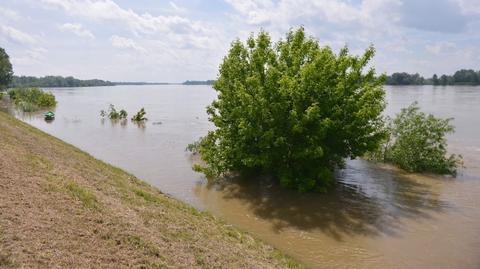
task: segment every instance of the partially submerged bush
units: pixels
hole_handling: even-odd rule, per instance
[[[145,117],[146,113],[143,107],[132,117],[132,121],[139,122],[145,121],[148,119]]]
[[[363,56],[350,56],[347,48],[343,48],[337,56],[329,47],[320,47],[317,40],[305,36],[304,28],[298,30],[287,34],[286,39],[273,45],[268,34],[262,31],[256,38],[250,37],[245,44],[235,41],[220,67],[218,80],[214,83],[214,88],[218,93],[218,97],[206,110],[216,128],[200,141],[199,152],[206,165],[202,166],[196,165],[194,169],[202,172],[209,177],[218,177],[231,172],[247,172],[264,173],[274,176],[283,186],[295,188],[301,191],[313,190],[324,191],[333,184],[333,169],[344,165],[344,157],[355,158],[376,147],[384,135],[381,128],[383,122],[381,114],[385,106],[382,85],[384,77],[377,78],[374,69],[364,70],[374,54],[374,48],[368,48]]]
[[[109,119],[115,120],[126,119],[128,115],[128,113],[123,109],[122,109],[118,111],[113,104],[110,104],[109,107],[108,112],[104,110],[101,110],[100,113],[101,117],[106,117],[107,115]]]
[[[14,88],[16,89],[9,90],[8,93],[9,96],[12,101],[25,112],[30,112],[38,110],[38,109],[54,107],[57,103],[53,94],[44,91],[38,88]]]
[[[192,143],[188,144],[185,150],[190,152],[194,155],[198,154],[198,153],[200,149],[200,144],[203,138],[200,138],[200,139]]]
[[[395,164],[404,169],[411,172],[429,172],[441,174],[450,174],[455,175],[457,168],[462,162],[462,158],[453,154],[447,156],[447,146],[446,135],[454,132],[454,126],[450,123],[452,119],[441,119],[420,111],[416,101],[407,108],[402,109],[400,113],[391,121],[387,127],[388,136],[378,150],[369,156],[374,159]]]

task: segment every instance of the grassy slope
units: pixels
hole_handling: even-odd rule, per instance
[[[206,213],[200,212],[185,204],[169,197],[131,175],[96,159],[74,147],[0,112],[0,267],[49,268],[257,268],[300,268],[301,266],[272,248]]]

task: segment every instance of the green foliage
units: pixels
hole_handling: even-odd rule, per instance
[[[118,111],[113,104],[110,104],[109,107],[108,112],[104,111],[106,110],[101,110],[100,113],[101,117],[104,117],[109,116],[107,117],[113,120],[117,120],[126,119],[128,115],[128,113],[123,109],[122,109]]]
[[[132,117],[132,121],[140,122],[145,121],[148,119],[145,117],[146,113],[143,107]]]
[[[123,109],[121,109],[118,114],[120,115],[118,116],[122,119],[126,118],[128,115],[128,113]]]
[[[37,104],[40,107],[51,107],[56,105],[56,102],[55,97],[53,94],[49,93],[45,93],[43,94],[42,94],[38,97]]]
[[[381,128],[383,121],[381,114],[385,106],[384,93],[382,87],[383,77],[376,77],[374,69],[365,70],[365,67],[374,55],[374,48],[368,48],[362,56],[350,56],[347,48],[343,48],[337,56],[329,47],[320,47],[317,40],[305,36],[304,28],[287,33],[286,39],[273,45],[268,34],[262,31],[255,39],[252,35],[244,46],[239,40],[233,42],[230,50],[220,67],[219,77],[213,87],[218,93],[218,98],[206,109],[211,121],[215,124],[216,128],[200,141],[199,151],[206,166],[195,165],[194,170],[201,171],[209,177],[218,177],[233,172],[248,173],[252,172],[270,174],[280,181],[283,186],[305,191],[311,190],[324,191],[334,183],[332,173],[334,168],[343,166],[345,157],[355,158],[376,147],[384,135]]]
[[[38,110],[38,109],[54,107],[57,103],[53,94],[44,91],[38,88],[14,88],[16,89],[9,90],[8,94],[11,100],[21,109],[25,112],[32,112]]]
[[[198,154],[198,153],[200,149],[200,145],[203,138],[200,138],[200,139],[192,143],[188,144],[185,150],[190,152],[195,155]]]
[[[12,79],[13,73],[13,71],[11,63],[9,59],[9,55],[6,53],[4,49],[0,47],[0,91],[1,91],[7,88],[10,83]]]
[[[451,155],[447,157],[447,144],[445,136],[449,133],[454,133],[454,128],[450,123],[451,119],[439,119],[430,114],[428,115],[420,111],[417,103],[414,103],[407,108],[404,108],[394,119],[390,121],[387,127],[388,135],[379,149],[371,154],[372,159],[379,160],[395,164],[404,169],[411,172],[431,172],[441,174],[450,174],[455,175],[457,166],[462,164],[461,156]]]

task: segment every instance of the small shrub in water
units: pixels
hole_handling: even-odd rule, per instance
[[[117,111],[117,110],[113,104],[110,104],[109,107],[108,114],[105,110],[101,110],[100,112],[100,116],[102,117],[106,117],[107,115],[110,119],[115,120],[122,119],[126,119],[127,115],[128,115],[126,111],[123,109],[122,109],[119,111]]]
[[[462,157],[452,154],[447,157],[447,142],[445,136],[450,133],[454,133],[454,127],[450,123],[452,119],[444,119],[436,118],[432,115],[421,112],[416,102],[406,108],[402,109],[400,113],[392,120],[391,119],[387,128],[387,137],[377,151],[370,154],[370,158],[395,164],[401,168],[411,172],[429,172],[441,174],[448,174],[455,175],[458,166],[462,164]]]
[[[148,119],[145,117],[146,113],[144,109],[145,108],[141,108],[140,111],[139,111],[132,117],[132,121],[141,122],[141,121],[145,121]]]
[[[119,111],[119,116],[121,119],[125,119],[126,118],[128,114],[127,114],[126,110],[122,109]]]

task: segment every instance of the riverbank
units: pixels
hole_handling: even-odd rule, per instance
[[[111,166],[70,145],[16,119],[0,111],[0,267],[45,268],[254,268],[302,268],[302,266],[273,248],[257,240],[207,213],[198,211],[192,207],[165,195],[161,192],[120,169]]]

